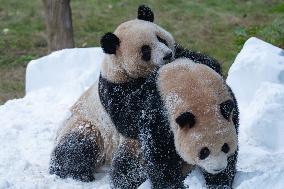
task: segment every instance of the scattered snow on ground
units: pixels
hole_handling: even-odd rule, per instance
[[[1,129],[0,136],[1,145],[0,158],[0,189],[29,188],[98,188],[102,189],[109,188],[107,168],[102,169],[97,175],[97,181],[90,183],[84,183],[68,179],[61,179],[53,175],[48,175],[48,164],[56,133],[58,127],[68,114],[68,109],[85,90],[98,78],[100,64],[102,60],[103,54],[100,48],[89,48],[87,49],[71,49],[59,51],[37,60],[32,61],[28,66],[26,77],[26,89],[27,95],[22,99],[12,100],[0,107],[0,125]],[[240,145],[238,171],[235,181],[235,188],[242,189],[267,188],[280,189],[284,188],[284,102],[284,51],[255,38],[251,38],[247,41],[230,70],[227,81],[235,93],[240,105],[241,115],[239,141]],[[199,189],[205,187],[204,180],[198,170],[194,170],[184,182],[192,189]],[[149,182],[145,182],[139,189],[149,188]]]

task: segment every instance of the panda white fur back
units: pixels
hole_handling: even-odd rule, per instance
[[[98,93],[98,80],[86,91],[70,109],[71,113],[70,117],[66,120],[58,131],[56,141],[56,146],[53,152],[51,161],[50,172],[54,173],[63,178],[70,177],[83,181],[93,181],[95,172],[101,165],[110,165],[113,155],[119,144],[123,139],[116,130],[109,116],[102,105]]]
[[[63,127],[59,129],[57,136],[57,142],[67,134],[74,129],[79,130],[87,136],[88,129],[91,135],[87,137],[91,137],[94,135],[94,131],[98,130],[100,132],[95,134],[96,144],[100,145],[101,152],[98,158],[97,162],[100,164],[106,164],[110,165],[111,161],[113,157],[113,152],[118,146],[120,142],[123,138],[116,130],[108,114],[105,110],[101,103],[98,93],[98,81],[96,81],[78,100],[71,108],[71,116],[67,119],[63,125]]]
[[[69,177],[83,181],[90,181],[94,180],[94,172],[103,164],[109,164],[119,144],[124,140],[117,131],[113,123],[114,118],[112,117],[111,111],[106,111],[107,105],[113,102],[109,95],[117,96],[116,101],[126,103],[122,99],[125,93],[118,94],[119,90],[108,91],[109,86],[117,83],[124,87],[123,90],[128,89],[130,94],[134,90],[139,88],[146,78],[156,67],[169,62],[174,58],[174,40],[170,33],[153,23],[154,16],[152,10],[145,6],[138,7],[138,19],[125,22],[119,25],[114,33],[106,33],[101,40],[101,44],[103,49],[106,54],[102,64],[101,74],[98,82],[92,85],[90,89],[85,92],[71,108],[71,116],[65,121],[60,129],[59,129],[55,147],[51,155],[50,168],[50,173],[55,174],[63,178]],[[119,108],[112,111],[119,111]]]

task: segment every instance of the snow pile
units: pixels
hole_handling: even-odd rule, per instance
[[[0,128],[1,126],[0,139],[1,146],[0,155],[0,189],[9,189],[22,188],[26,189],[53,188],[109,188],[106,170],[102,169],[102,173],[97,174],[98,181],[91,183],[84,183],[75,181],[71,179],[61,179],[53,175],[49,175],[48,170],[50,156],[54,143],[57,130],[61,123],[69,113],[68,109],[77,99],[99,76],[99,69],[103,56],[102,48],[85,48],[83,49],[68,49],[56,52],[48,56],[30,62],[27,69],[26,80],[26,96],[22,99],[8,101],[5,105],[0,106]]]
[[[239,101],[239,105],[241,114],[241,136],[247,138],[249,143],[271,152],[284,152],[284,119],[284,51],[281,49],[273,46],[255,38],[252,38],[247,41],[239,55],[237,57],[229,72],[229,75],[227,81],[235,93],[236,97]]]
[[[5,188],[101,188],[109,188],[109,180],[104,167],[96,176],[97,181],[89,183],[84,183],[68,179],[61,179],[53,175],[48,175],[48,167],[50,155],[58,127],[68,114],[68,109],[85,90],[98,78],[100,64],[102,60],[103,54],[100,48],[90,48],[86,49],[75,49],[63,50],[33,61],[28,65],[26,79],[26,89],[27,95],[22,99],[12,100],[0,107],[0,125],[1,129],[0,136],[1,145],[0,160],[0,189]],[[230,70],[227,81],[235,93],[240,105],[240,128],[239,141],[240,145],[238,169],[234,186],[239,189],[269,188],[282,189],[284,185],[284,110],[284,51],[280,49],[255,38],[251,38],[247,41]],[[198,170],[194,170],[184,182],[191,188],[196,189],[205,188],[204,180]],[[145,182],[140,188],[149,188],[149,182]]]
[[[49,88],[53,89],[57,93],[64,93],[73,94],[78,96],[92,84],[99,75],[99,67],[102,61],[103,57],[103,52],[101,48],[77,48],[71,49],[58,51],[53,53],[46,57],[31,61],[28,65],[26,73],[26,94],[36,90]]]
[[[250,38],[245,44],[229,71],[227,82],[232,88],[239,102],[240,114],[240,122],[239,137],[240,149],[238,167],[237,184],[238,188],[269,188],[280,189],[284,188],[284,97],[284,51],[281,49],[255,38]]]

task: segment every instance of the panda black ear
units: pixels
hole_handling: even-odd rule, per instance
[[[196,123],[195,117],[192,113],[188,112],[186,112],[182,113],[179,117],[177,117],[175,121],[176,121],[177,124],[182,128],[186,127],[191,128],[195,125],[195,121]]]
[[[116,54],[116,50],[118,49],[120,42],[119,38],[114,34],[110,32],[107,33],[102,37],[100,42],[101,44],[101,46],[104,52],[108,54]]]
[[[138,15],[137,17],[138,19],[147,21],[152,22],[154,21],[154,14],[150,8],[145,5],[140,5],[138,8]]]
[[[232,112],[234,107],[234,103],[233,100],[228,100],[220,104],[220,107],[221,113],[225,119],[229,120],[229,118]]]

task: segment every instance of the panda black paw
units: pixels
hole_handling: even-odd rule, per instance
[[[136,146],[136,142],[132,143],[132,141],[128,141],[125,143],[121,144],[119,148],[115,153],[112,163],[110,173],[111,180],[111,184],[114,188],[127,189],[135,189],[139,187],[147,178],[147,175],[144,168],[143,169],[142,157],[135,152],[134,153],[133,149],[141,148]]]
[[[70,170],[64,170],[58,167],[57,165],[53,164],[54,165],[50,165],[50,174],[54,174],[64,179],[65,178],[72,178],[76,180],[78,180],[84,182],[91,182],[95,180],[95,178],[92,172],[88,173],[82,173]]]
[[[55,174],[62,178],[67,178],[71,177],[71,178],[85,182],[89,182],[95,180],[94,174],[96,166],[97,159],[99,151],[94,141],[89,138],[85,137],[81,134],[77,133],[72,133],[62,138],[62,140],[56,147],[52,153],[49,170],[50,174]]]

